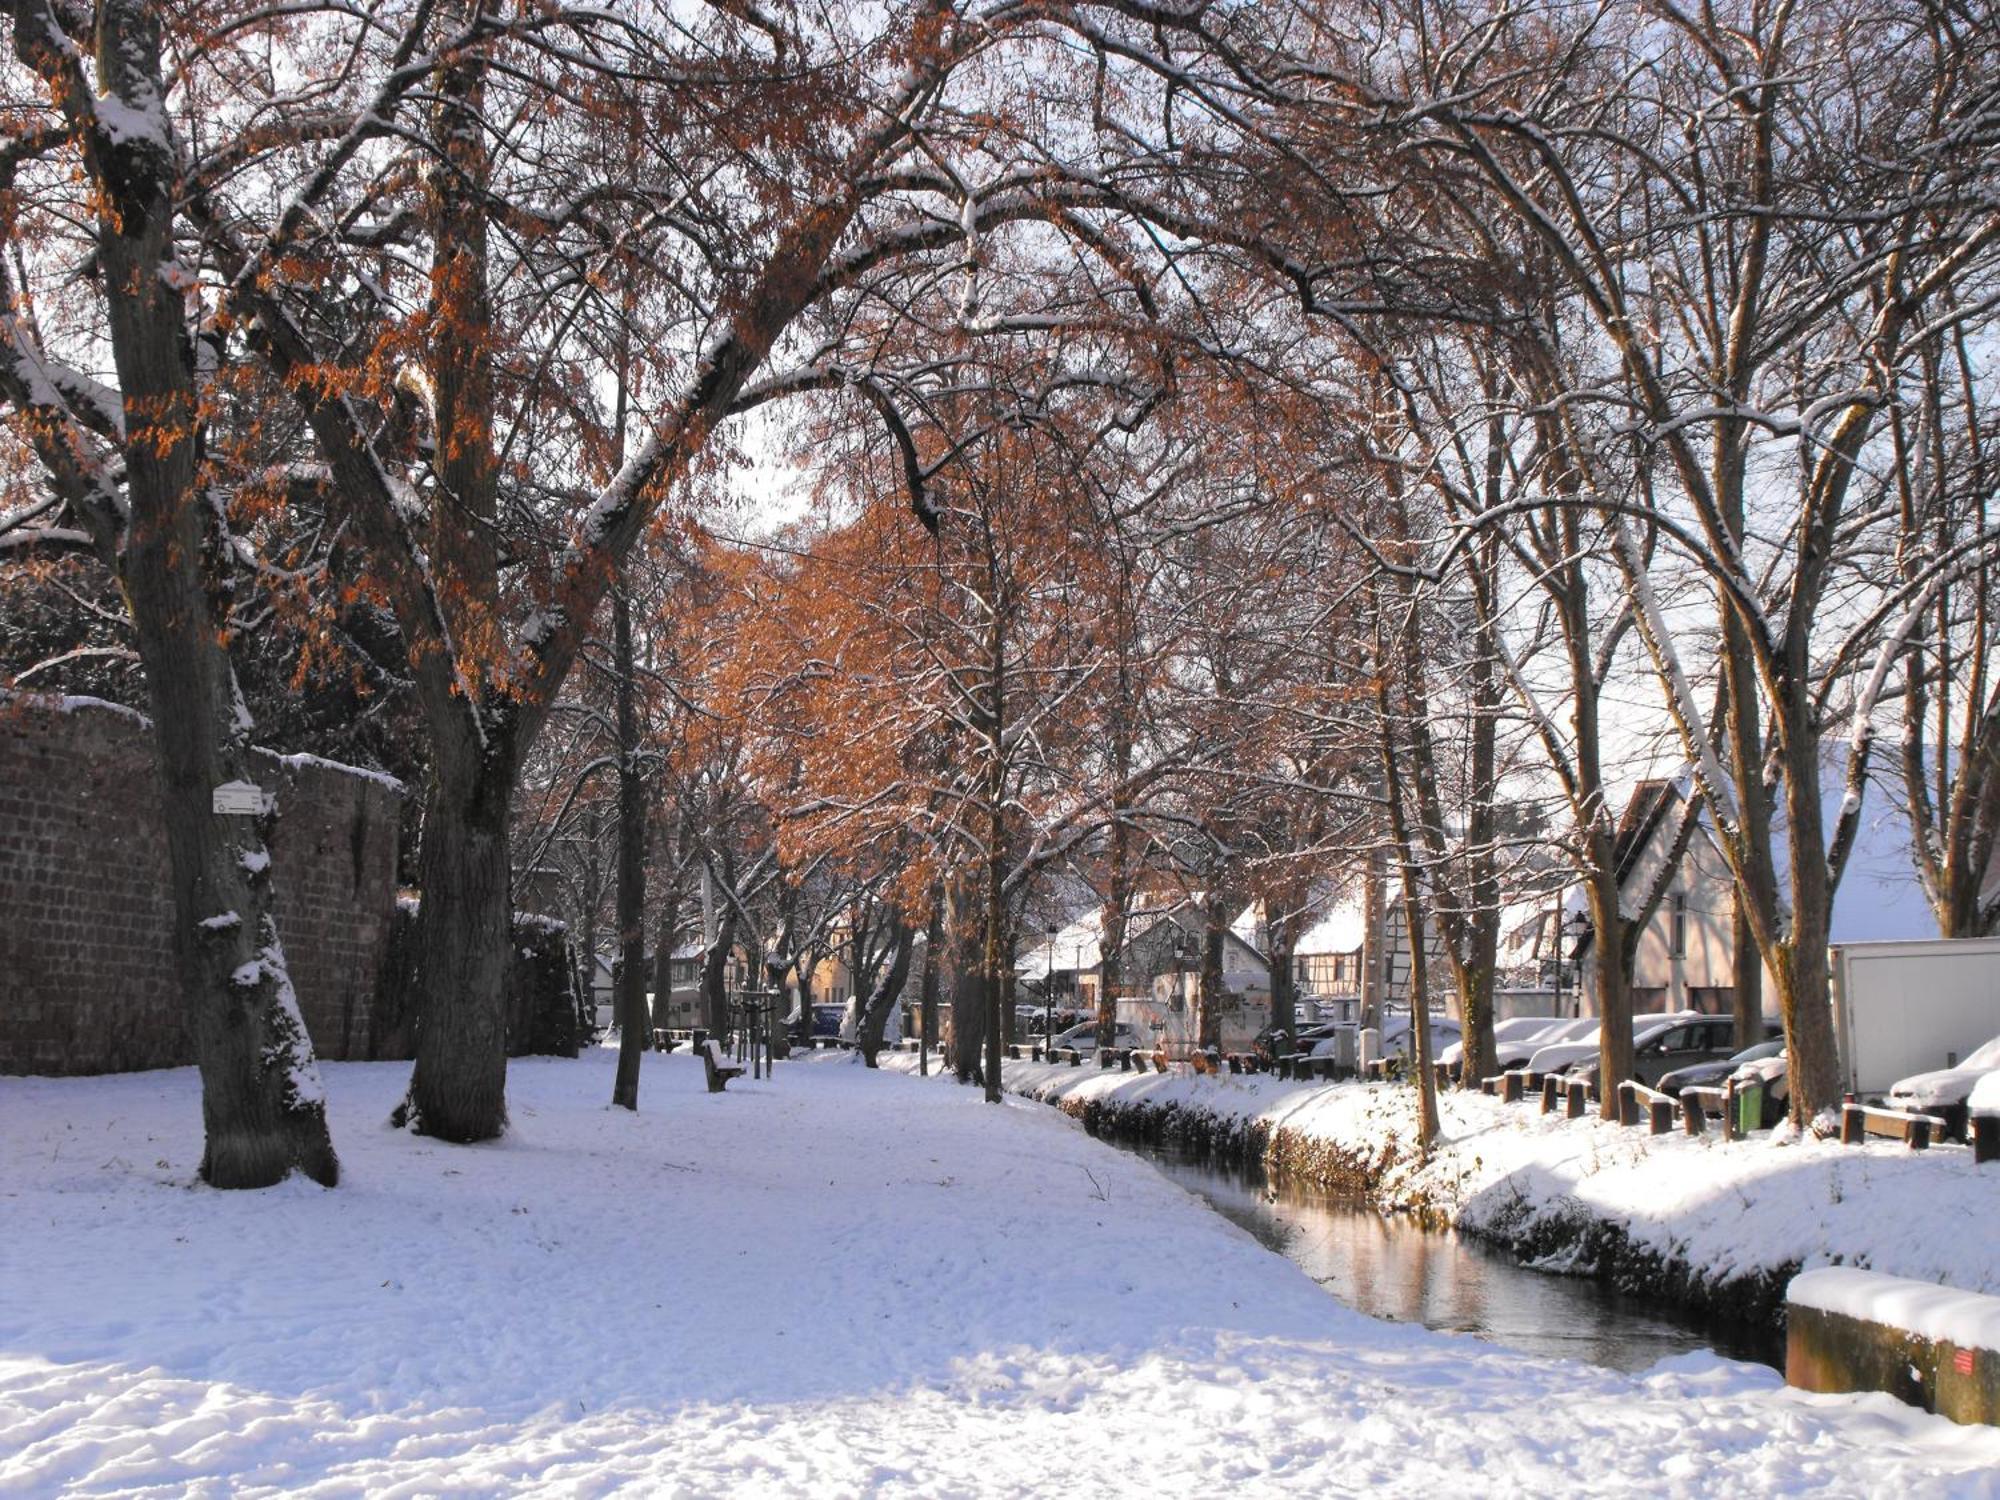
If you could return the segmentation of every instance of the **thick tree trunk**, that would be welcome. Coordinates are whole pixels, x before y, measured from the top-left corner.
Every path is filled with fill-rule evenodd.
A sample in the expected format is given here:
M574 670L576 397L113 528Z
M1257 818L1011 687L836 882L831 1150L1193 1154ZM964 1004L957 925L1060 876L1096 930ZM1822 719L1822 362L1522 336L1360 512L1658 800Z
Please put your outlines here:
M1792 922L1789 934L1779 945L1779 961L1774 967L1789 1059L1788 1084L1792 1120L1800 1126L1820 1127L1832 1120L1840 1104L1839 1066L1831 1011L1827 946L1833 893L1826 861L1819 853L1824 847L1816 746L1810 743L1787 754L1786 792L1792 850L1791 869Z
M979 907L962 883L955 883L950 923L951 973L950 1011L952 1068L960 1084L984 1080L982 1056L986 1004Z
M1741 1050L1763 1041L1763 962L1739 894L1732 897L1732 954L1733 988L1732 1009L1736 1047Z
M914 946L914 928L898 917L894 922L892 958L862 1007L857 1030L857 1040L865 1066L875 1068L881 1050L888 1017L900 1000L907 978Z
M1618 891L1613 865L1613 841L1607 826L1594 826L1588 841L1592 867L1584 886L1594 934L1592 941L1593 988L1600 1020L1599 1078L1601 1116L1616 1119L1618 1083L1632 1076L1634 1063L1633 1040L1634 1019L1630 978L1623 949L1624 923L1618 908Z
M98 101L65 93L85 87L68 40L52 31L47 12L25 7L14 16L16 50L24 62L52 79L59 104L73 120L100 201L97 268L108 306L112 357L123 403L129 530L118 566L144 669L153 716L175 917L173 951L203 1086L203 1180L219 1188L266 1187L297 1170L330 1187L338 1177L314 1056L293 992L277 925L264 818L215 812L212 794L226 782L256 782L250 724L209 598L207 498L196 489L199 401L174 232L177 169L165 114L157 13L139 0L103 0L96 9ZM119 129L81 128L115 106L121 112Z
M733 902L726 900L717 923L715 939L704 954L701 987L702 1025L712 1037L725 1036L729 1029L729 1002L727 990L727 968L738 925L738 916Z
M509 812L515 774L515 707L482 680L489 663L472 664L473 679L442 693L431 677L420 694L432 740L433 770L419 862L422 879L420 1039L417 1064L400 1117L420 1132L459 1143L492 1139L505 1131L506 1035L502 979L509 950ZM494 381L484 188L490 178L483 114L484 60L465 54L436 70L431 139L451 167L426 177L434 235L427 363L434 395L436 471L442 496L431 508L429 545L434 576L458 581L443 601L456 639L470 642L498 630L498 466L493 447Z
M1285 911L1272 911L1267 907L1267 938L1271 988L1271 1027L1289 1039L1295 1036L1297 1028L1297 977L1295 971L1295 946L1298 934L1299 916L1297 906L1288 902ZM1289 1046L1281 1045L1278 1050L1289 1051Z
M509 947L510 881L508 824L511 777L502 758L447 741L435 745L420 851L418 1057L406 1099L394 1122L454 1143L494 1139L505 1130L506 1039L503 982Z
M650 1022L645 995L644 922L647 817L645 787L638 768L638 730L634 690L634 657L628 593L622 583L613 594L617 729L619 740L619 849L617 915L621 953L617 1002L621 1039L612 1099L613 1105L636 1111L642 1060L650 1037Z
M1226 923L1226 898L1217 890L1207 893L1202 904L1202 940L1199 982L1199 1009L1196 1044L1201 1051L1219 1050L1221 1038L1221 1012L1226 1001L1224 983L1224 958Z

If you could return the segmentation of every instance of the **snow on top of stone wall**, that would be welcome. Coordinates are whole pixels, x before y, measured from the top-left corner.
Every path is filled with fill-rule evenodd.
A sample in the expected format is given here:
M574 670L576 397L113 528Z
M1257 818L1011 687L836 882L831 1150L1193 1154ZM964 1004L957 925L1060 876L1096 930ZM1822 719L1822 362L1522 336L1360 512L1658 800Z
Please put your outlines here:
M1792 1304L1904 1330L1934 1342L1946 1341L1956 1346L2000 1351L2000 1297L1965 1291L1936 1283L1904 1278L1852 1267L1829 1267L1803 1272L1790 1282L1786 1299Z

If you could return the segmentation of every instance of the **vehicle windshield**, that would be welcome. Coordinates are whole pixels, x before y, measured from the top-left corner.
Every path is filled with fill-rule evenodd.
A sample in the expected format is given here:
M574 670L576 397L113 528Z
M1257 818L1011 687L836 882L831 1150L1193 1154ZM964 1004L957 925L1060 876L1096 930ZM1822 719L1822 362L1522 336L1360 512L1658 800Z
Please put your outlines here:
M1783 1051L1783 1040L1768 1040L1742 1050L1729 1058L1728 1064L1740 1064L1775 1056Z

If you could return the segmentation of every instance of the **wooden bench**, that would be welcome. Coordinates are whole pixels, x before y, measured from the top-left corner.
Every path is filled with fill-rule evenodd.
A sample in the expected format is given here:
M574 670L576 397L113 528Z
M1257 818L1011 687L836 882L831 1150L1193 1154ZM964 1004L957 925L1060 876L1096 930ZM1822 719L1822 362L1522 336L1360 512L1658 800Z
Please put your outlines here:
M1522 1101L1524 1079L1522 1073L1512 1071L1482 1079L1480 1083L1481 1093L1501 1098L1503 1102L1513 1103Z
M1636 1127L1644 1116L1652 1136L1665 1134L1671 1131L1676 1101L1670 1096L1659 1092L1635 1080L1628 1080L1618 1085L1618 1117L1620 1125Z
M1589 1100L1589 1089L1585 1080L1565 1078L1563 1091L1566 1102L1565 1114L1567 1118L1574 1119L1583 1117L1587 1111Z
M730 1079L742 1076L745 1070L743 1066L723 1058L719 1042L711 1040L703 1044L699 1052L703 1060L708 1092L713 1093L723 1093Z
M1924 1150L1945 1132L1947 1122L1939 1116L1850 1102L1843 1105L1841 1135L1842 1144L1859 1144L1869 1135L1902 1140L1912 1150Z
M1721 1120L1725 1139L1733 1139L1735 1124L1734 1095L1733 1082L1720 1086L1686 1086L1681 1091L1679 1097L1685 1132L1691 1136L1705 1133L1707 1119L1712 1115Z
M1968 1125L1968 1132L1976 1165L2000 1160L2000 1114L1982 1114L1971 1116Z

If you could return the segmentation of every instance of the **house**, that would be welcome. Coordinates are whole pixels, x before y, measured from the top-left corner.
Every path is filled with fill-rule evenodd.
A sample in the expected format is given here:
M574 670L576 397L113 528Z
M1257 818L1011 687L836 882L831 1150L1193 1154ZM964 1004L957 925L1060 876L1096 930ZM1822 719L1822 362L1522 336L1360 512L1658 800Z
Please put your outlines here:
M1118 959L1119 980L1115 996L1120 1018L1140 1021L1164 1036L1177 1037L1186 1029L1199 989L1203 920L1198 897L1175 895L1140 904L1129 917ZM1092 908L1069 924L1019 948L1016 975L1053 996L1071 996L1076 1009L1095 1010L1104 981L1102 908ZM1238 931L1225 930L1223 948L1223 987L1229 997L1223 1010L1224 1045L1245 1045L1269 1020L1270 970L1264 954Z
M1369 996L1371 973L1380 981L1382 999L1407 1004L1412 974L1412 954L1407 917L1399 892L1383 878L1378 865L1337 893L1325 897L1306 914L1306 925L1294 942L1292 958L1294 987L1302 1023L1310 1021L1315 1011L1326 1021L1359 1021L1363 1000ZM1425 933L1429 986L1434 997L1451 991L1440 938L1433 926ZM1260 949L1269 951L1268 925L1260 902L1239 918L1238 931L1250 935ZM1379 968L1371 962L1370 929L1378 931ZM1370 905L1377 907L1371 922Z
M1736 888L1710 815L1703 809L1635 949L1632 980L1634 1010L1642 1013L1688 1009L1722 1015L1733 1009ZM1937 925L1912 864L1910 827L1901 805L1879 792L1865 801L1854 846L1833 903L1830 944L1937 937ZM1621 817L1613 849L1621 910L1632 916L1660 879L1663 862L1672 857L1674 833L1695 789L1686 771L1672 778L1644 780L1634 788ZM1569 948L1573 958L1586 961L1593 942L1580 889L1572 888L1561 900L1564 929L1577 934ZM1823 811L1829 828L1845 794L1840 776L1830 767L1822 789ZM1595 1012L1589 962L1580 966L1585 1010ZM1780 887L1786 880L1783 827L1779 828ZM1777 990L1767 971L1763 991L1768 1000Z

